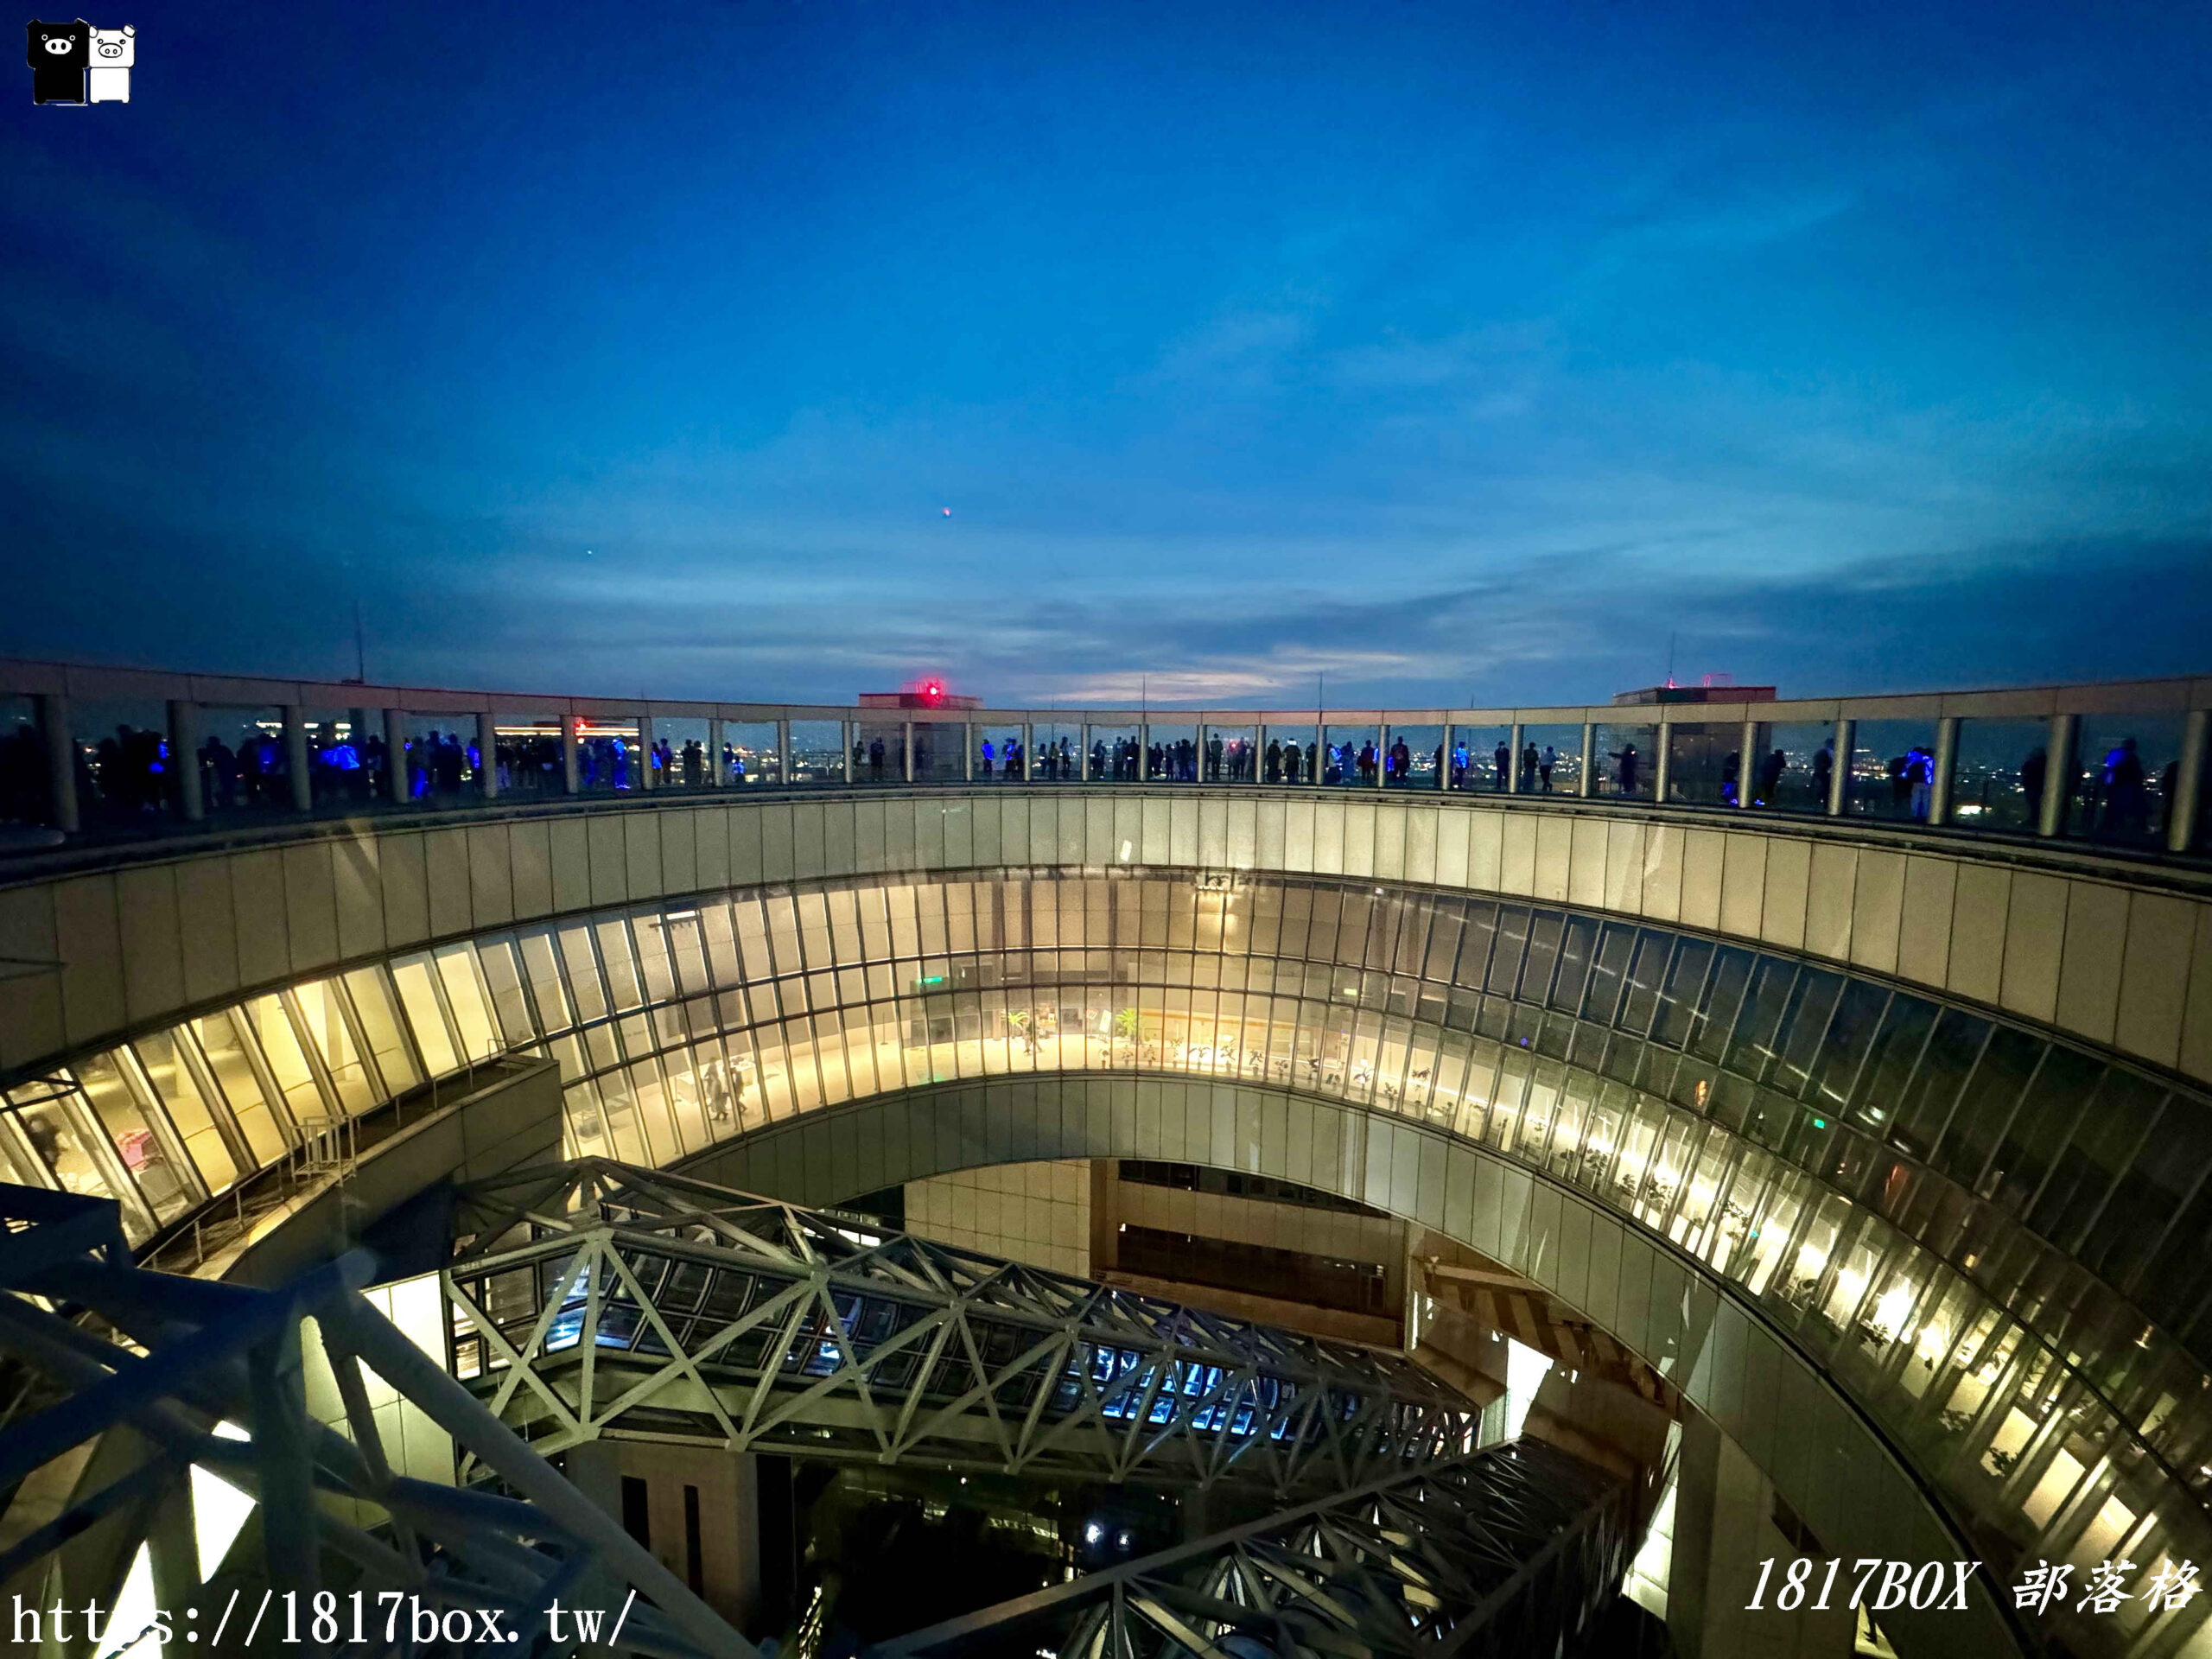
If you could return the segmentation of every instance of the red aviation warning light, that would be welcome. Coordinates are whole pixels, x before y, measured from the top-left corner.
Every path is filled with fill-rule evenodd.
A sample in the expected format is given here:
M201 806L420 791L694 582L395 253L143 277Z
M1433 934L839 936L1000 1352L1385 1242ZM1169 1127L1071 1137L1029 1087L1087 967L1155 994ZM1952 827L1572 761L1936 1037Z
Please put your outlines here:
M899 708L950 710L970 709L982 706L978 698L950 693L944 678L936 676L925 676L908 682L903 690L895 693L861 693L858 700L862 708Z

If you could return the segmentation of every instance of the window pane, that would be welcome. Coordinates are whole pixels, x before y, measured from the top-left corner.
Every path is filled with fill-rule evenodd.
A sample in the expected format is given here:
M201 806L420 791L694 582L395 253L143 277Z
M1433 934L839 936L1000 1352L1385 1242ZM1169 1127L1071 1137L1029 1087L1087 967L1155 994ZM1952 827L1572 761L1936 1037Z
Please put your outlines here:
M546 1033L571 1029L577 1021L562 975L557 946L551 929L542 929L519 934L517 938L524 975L535 1006L537 1021Z
M335 981L314 982L296 987L291 994L303 1026L320 1054L345 1116L357 1116L378 1103L378 1090L369 1076L347 1027Z
M609 1009L588 928L580 924L562 926L559 932L562 961L567 970L567 982L575 1004L575 1016L582 1023L604 1018Z
M232 1184L238 1173L234 1158L216 1122L211 1109L184 1063L174 1033L156 1033L140 1039L132 1046L149 1085L163 1103L189 1157L209 1192L219 1192Z
M118 1053L105 1053L83 1058L73 1068L120 1161L160 1221L168 1222L190 1208L198 1197L189 1171L170 1157L170 1148L146 1115L124 1073Z
M461 1035L464 1058L482 1058L499 1052L502 1046L493 1021L473 949L466 944L442 947L436 953L436 962L449 1007Z
M246 1050L242 1029L234 1020L232 1012L219 1012L190 1022L190 1028L257 1164L265 1166L284 1154L290 1141L289 1130L263 1094L261 1084Z
M515 942L505 938L477 941L478 963L502 1033L509 1046L528 1046L538 1035L531 1018Z
M252 999L245 1007L248 1026L258 1042L262 1054L295 1122L304 1124L327 1120L330 1113L279 997L271 995Z
M441 1077L457 1069L460 1064L435 989L429 958L424 955L400 958L392 964L393 982L418 1049L431 1076Z
M73 1087L57 1099L50 1085L35 1084L12 1090L11 1098L19 1103L16 1116L31 1147L62 1191L86 1196L120 1199L126 1236L135 1243L150 1233L154 1225L136 1190L123 1179L119 1165L81 1093ZM22 1103L35 1097L41 1103Z
M370 968L349 971L343 976L362 1035L382 1079L386 1097L397 1096L418 1084L423 1079L394 1001L390 984L380 969Z

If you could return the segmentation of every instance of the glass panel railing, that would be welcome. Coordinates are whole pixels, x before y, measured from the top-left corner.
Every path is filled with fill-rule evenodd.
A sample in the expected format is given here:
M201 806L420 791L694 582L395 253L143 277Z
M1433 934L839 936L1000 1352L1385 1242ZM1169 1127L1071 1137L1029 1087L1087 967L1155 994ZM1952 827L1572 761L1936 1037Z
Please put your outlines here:
M1203 780L1209 783L1244 783L1256 780L1259 752L1255 741L1258 727L1251 725L1234 726L1208 726L1203 768Z
M1600 798L1625 801L1649 801L1654 797L1659 728L1649 723L1608 722L1597 725L1593 734L1596 753L1592 762L1596 785L1594 792Z
M836 720L794 720L788 722L791 751L786 779L793 787L849 782L849 757L844 741L845 723Z
M1578 724L1530 724L1523 726L1523 793L1574 797L1580 792L1583 766L1581 727Z
M1141 726L1124 710L1087 721L1078 710L1025 727L1004 714L971 725L942 707L912 711L912 780L924 786L1094 780L1426 789L1438 777L1461 793L1581 797L1620 804L1650 803L1663 769L1673 805L1719 810L1743 804L1823 817L1833 791L1842 817L1910 830L1943 804L1942 828L1970 833L2050 837L2136 857L2190 856L2201 850L2212 796L2202 785L2206 719L2186 712L2187 686L2144 689L2082 687L2034 694L1955 694L1961 717L1895 716L1902 699L1829 704L1854 736L1849 755L1835 756L1836 720L1740 721L1740 713L1793 713L1791 704L1726 704L1667 710L1688 716L1660 725L1656 707L1618 708L1587 728L1565 715L1608 711L1556 709L1519 728L1412 714L1406 721L1283 714L1219 724L1173 712ZM16 730L0 752L0 818L12 824L0 853L33 856L58 844L35 821L78 818L76 833L94 843L170 833L188 816L218 825L407 812L509 812L567 799L570 791L560 721L575 722L576 793L640 800L647 789L788 788L805 785L902 785L908 780L906 711L873 704L842 719L712 718L697 705L629 704L630 712L572 714L493 697L487 728L474 711L412 713L349 706L335 685L302 709L88 696L67 703L73 777L54 800L39 698L0 695L0 728L12 709ZM1949 778L1937 777L1939 755L1954 757Z
M972 728L975 742L973 776L978 783L1020 782L1025 776L1025 759L1021 748L1023 728L1018 725L978 724Z
M781 777L781 758L778 751L778 728L772 721L726 721L723 727L723 777L726 786L734 788L755 788L778 784Z
M1444 728L1440 724L1412 723L1391 727L1383 759L1387 787L1433 791L1438 787Z
M1933 791L1936 743L1934 721L1872 721L1858 722L1844 808L1847 815L1925 823L1929 817Z
M2068 833L2102 843L2152 849L2164 844L2177 783L2186 724L2181 716L2095 715L2082 720L2075 745L2080 765L2067 823Z
M1318 781L1322 786L1376 787L1380 765L1376 727L1364 724L1329 724L1323 727L1323 746Z
M1511 772L1511 730L1506 726L1463 724L1453 727L1454 742L1450 762L1452 789L1496 793L1506 791Z

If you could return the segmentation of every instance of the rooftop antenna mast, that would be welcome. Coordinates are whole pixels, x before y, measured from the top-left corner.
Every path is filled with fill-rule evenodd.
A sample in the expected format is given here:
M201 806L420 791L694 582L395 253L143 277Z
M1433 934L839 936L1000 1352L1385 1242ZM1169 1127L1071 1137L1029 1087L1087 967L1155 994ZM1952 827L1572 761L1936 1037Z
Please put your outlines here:
M365 683L365 639L361 603L357 595L353 601L353 616L356 651L356 683Z
M1677 634L1670 630L1666 675L1664 683L1668 688L1672 688L1675 683L1675 644Z

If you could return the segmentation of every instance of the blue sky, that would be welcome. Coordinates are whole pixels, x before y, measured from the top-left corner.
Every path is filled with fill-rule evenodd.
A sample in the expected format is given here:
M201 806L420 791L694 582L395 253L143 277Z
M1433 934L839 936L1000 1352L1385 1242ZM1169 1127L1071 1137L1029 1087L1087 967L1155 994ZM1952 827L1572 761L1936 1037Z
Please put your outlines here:
M2212 12L2200 7L1726 6L1578 0L1542 6L1007 6L747 0L698 9L145 7L90 20L138 30L131 104L71 110L0 100L0 399L2 652L274 673L350 673L357 599L375 679L839 701L926 670L1002 702L1125 698L1306 705L1323 671L1332 702L1582 701L1676 672L1779 682L1785 694L2212 671Z

